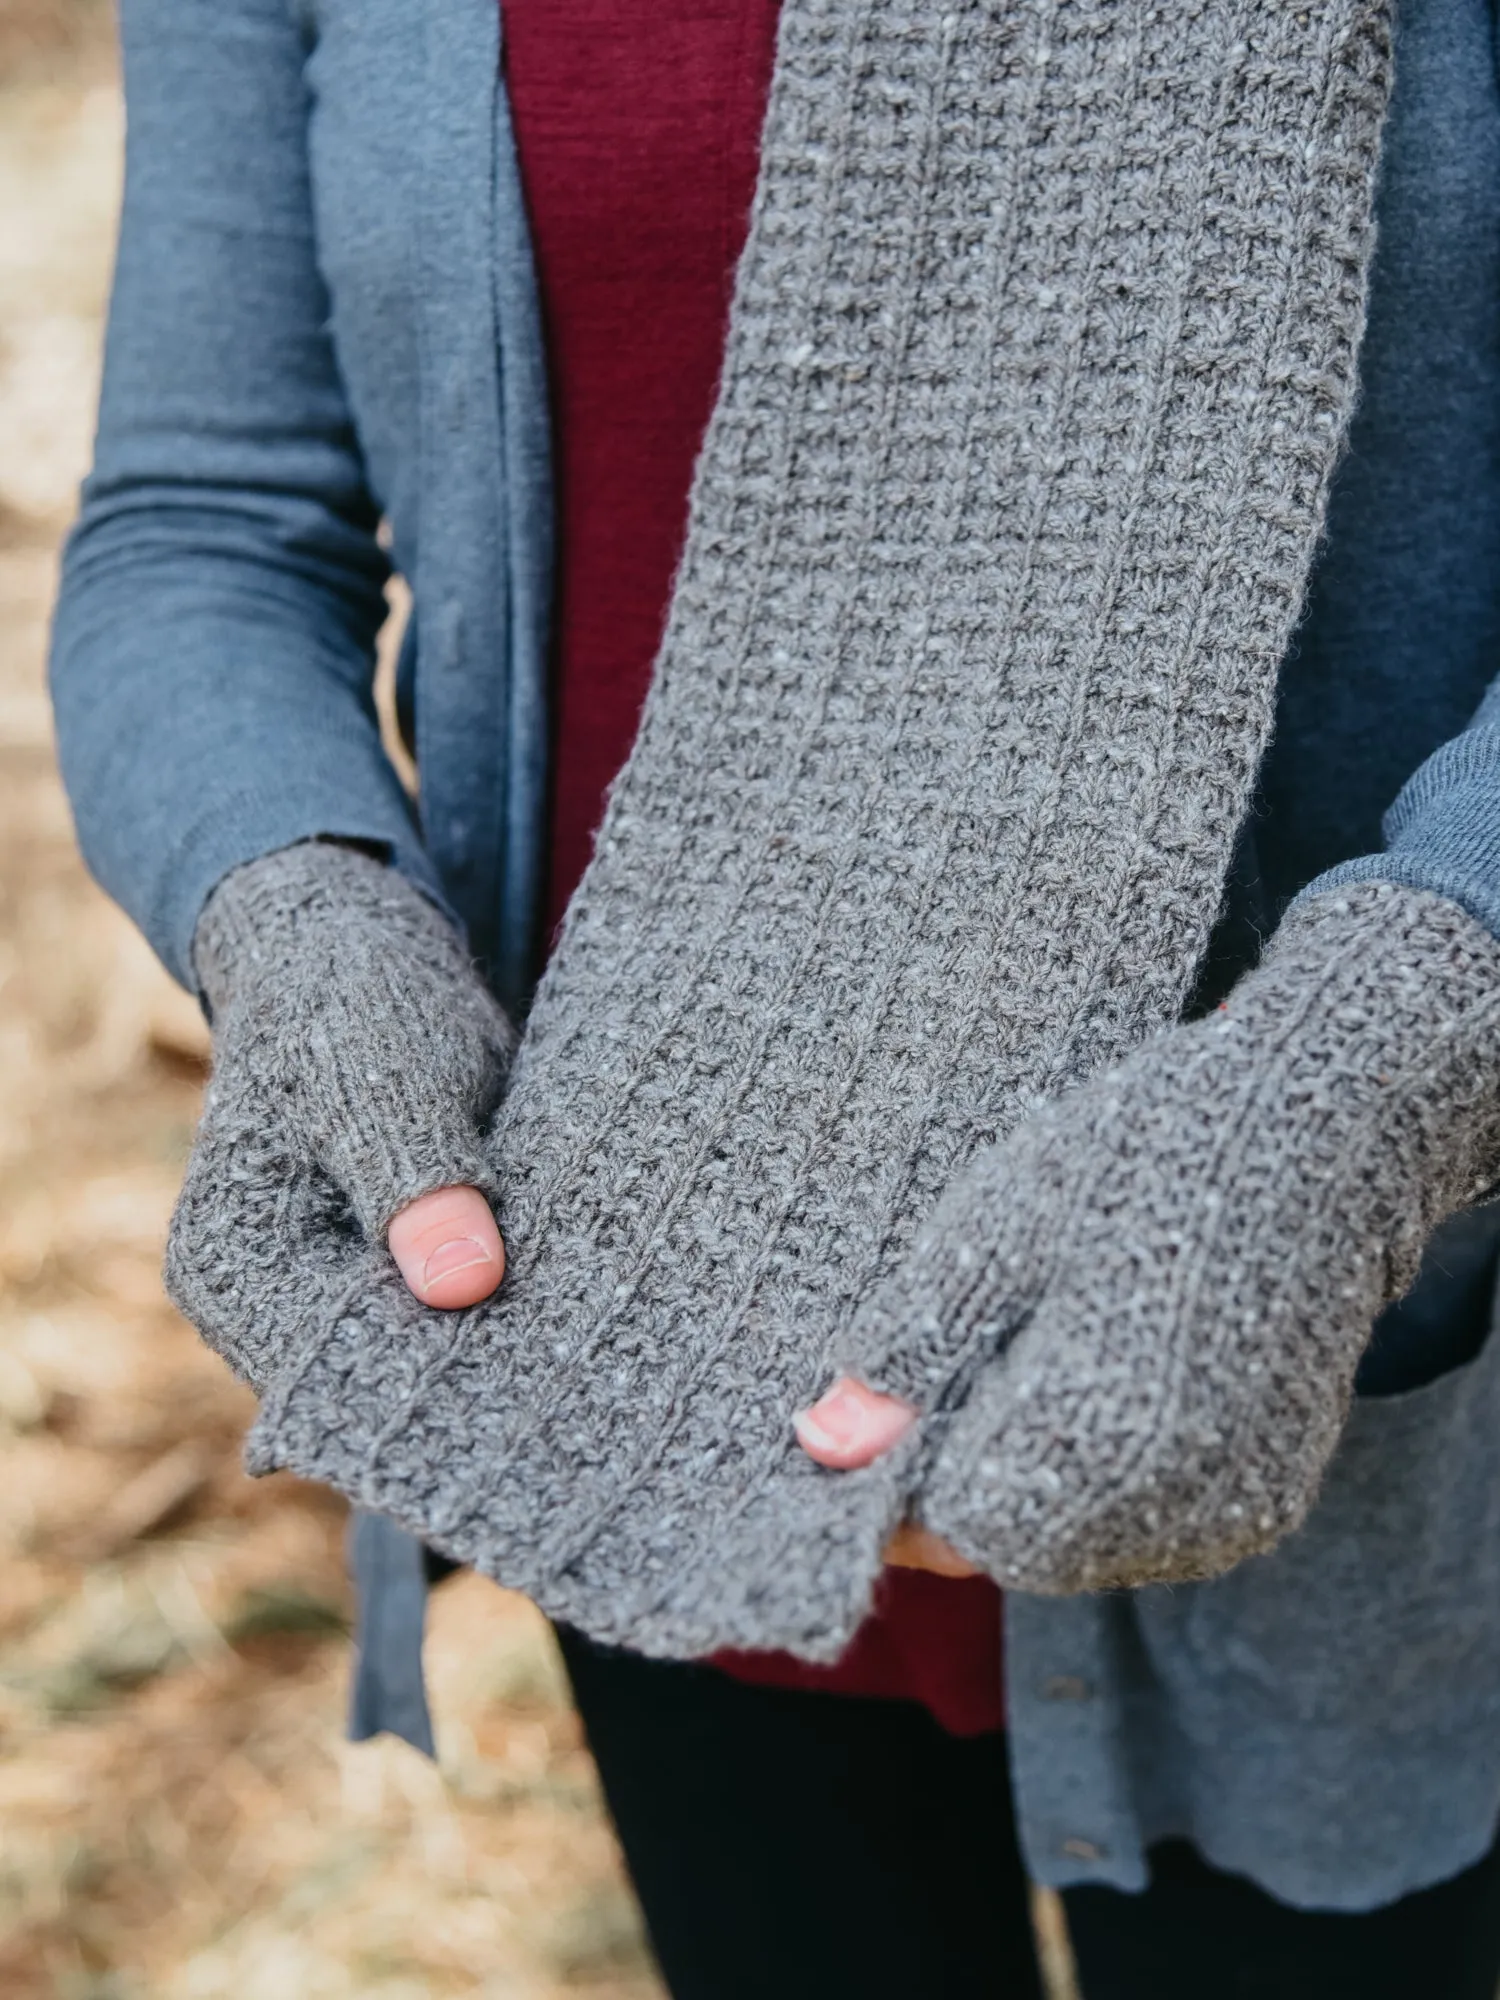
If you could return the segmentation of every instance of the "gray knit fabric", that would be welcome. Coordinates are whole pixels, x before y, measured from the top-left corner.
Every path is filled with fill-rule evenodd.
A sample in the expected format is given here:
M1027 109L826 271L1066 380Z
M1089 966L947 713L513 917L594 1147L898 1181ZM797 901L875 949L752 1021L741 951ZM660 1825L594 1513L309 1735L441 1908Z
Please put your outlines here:
M1384 883L1312 900L1289 914L1264 964L1207 1020L1173 1028L1042 1112L959 1177L855 1329L844 1361L854 1374L929 1408L960 1407L928 1424L918 1479L921 1517L1007 1586L1052 1593L1212 1575L1276 1542L1304 1520L1348 1413L1355 1368L1377 1313L1409 1286L1431 1230L1491 1185L1500 1166L1500 943L1452 902Z
M909 0L787 0L750 243L740 273L722 390L695 486L689 542L643 727L538 999L492 1146L512 1267L500 1300L459 1316L425 1313L381 1270L320 1322L266 1397L255 1460L330 1479L602 1637L672 1654L733 1642L835 1654L865 1611L884 1536L907 1502L915 1444L872 1473L830 1478L795 1449L790 1414L821 1387L856 1315L963 1162L1038 1104L1177 1014L1216 910L1351 401L1389 46L1383 0L1340 0L1301 10L1251 0L915 5Z
M313 841L283 850L231 873L211 897L196 928L194 962L213 1019L214 1065L201 1128L170 1231L165 1279L172 1299L237 1370L259 1388L287 1361L303 1327L328 1311L356 1273L368 1267L394 1211L424 1192L459 1182L495 1189L480 1135L499 1097L515 1037L446 918L399 875L357 850Z

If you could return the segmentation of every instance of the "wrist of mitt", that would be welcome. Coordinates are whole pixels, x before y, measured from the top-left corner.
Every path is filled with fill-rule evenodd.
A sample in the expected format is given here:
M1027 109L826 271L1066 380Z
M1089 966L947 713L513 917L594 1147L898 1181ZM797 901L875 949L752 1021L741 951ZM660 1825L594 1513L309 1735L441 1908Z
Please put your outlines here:
M357 850L310 841L279 851L230 874L209 899L195 932L194 961L215 1021L215 1094L251 1091L343 1190L368 1236L379 1236L397 1209L435 1187L463 1182L487 1187L492 1174L481 1147L482 1129L496 1106L514 1044L513 1030L480 979L450 921L399 874Z
M168 1240L166 1287L181 1310L251 1384L262 1388L307 1324L346 1285L399 1208L440 1186L472 1183L494 1198L494 1174L482 1143L505 1080L515 1036L448 920L400 875L358 851L314 841L276 852L230 874L206 904L195 934L195 965L213 1016L213 1068L201 1125Z
M1207 1020L1174 1028L1067 1096L970 1165L856 1327L847 1372L915 1402L926 1418L918 1516L1008 1586L1054 1592L1210 1575L1273 1543L1304 1519L1346 1417L1356 1365L1378 1311L1410 1284L1431 1229L1489 1185L1500 1150L1500 944L1455 905L1423 892L1376 884L1294 909L1260 968Z

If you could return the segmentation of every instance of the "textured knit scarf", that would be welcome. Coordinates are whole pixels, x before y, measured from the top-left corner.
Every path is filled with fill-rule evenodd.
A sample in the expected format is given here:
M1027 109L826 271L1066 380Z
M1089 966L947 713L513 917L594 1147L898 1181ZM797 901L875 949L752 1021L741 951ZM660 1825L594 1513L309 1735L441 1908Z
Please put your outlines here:
M752 231L738 281L722 389L696 478L687 547L642 728L539 994L494 1139L512 1269L498 1303L457 1318L420 1312L381 1274L326 1322L265 1406L258 1455L331 1479L603 1637L679 1654L733 1641L835 1652L863 1611L884 1525L857 1516L858 1477L821 1474L793 1446L789 1415L817 1392L849 1321L974 1149L1180 1011L1218 909L1355 392L1378 144L1389 81L1389 5L1377 0L786 0Z

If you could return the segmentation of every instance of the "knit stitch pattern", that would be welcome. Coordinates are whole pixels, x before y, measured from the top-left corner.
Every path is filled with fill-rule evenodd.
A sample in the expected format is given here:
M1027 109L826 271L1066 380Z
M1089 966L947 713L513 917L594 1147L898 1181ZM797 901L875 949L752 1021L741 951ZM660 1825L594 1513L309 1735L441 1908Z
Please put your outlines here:
M1378 1313L1409 1287L1432 1229L1492 1187L1500 1164L1500 944L1453 902L1390 884L1371 884L1295 906L1260 967L1207 1019L1171 1028L1040 1112L958 1176L899 1268L858 1318L844 1364L854 1375L926 1408L920 1516L1006 1586L1055 1593L1211 1576L1275 1544L1305 1519L1348 1414L1356 1367Z
M170 1229L165 1276L172 1299L241 1375L260 1389L295 1352L299 1340L363 1273L394 1212L422 1194L456 1183L496 1186L480 1139L499 1097L516 1036L447 918L402 876L364 853L331 843L307 841L230 872L208 901L195 928L194 965L213 1019L214 1065L197 1140Z
M379 1265L272 1386L255 1438L255 1462L329 1479L602 1638L678 1655L729 1643L835 1655L866 1609L884 1535L907 1503L912 1451L867 1475L827 1476L795 1450L789 1421L957 1168L1035 1107L1177 1014L1215 915L1352 400L1389 53L1385 0L1189 0L1171 8L1135 0L789 0L719 399L695 482L689 538L644 722L538 997L491 1147L511 1268L498 1302L455 1317L422 1312Z

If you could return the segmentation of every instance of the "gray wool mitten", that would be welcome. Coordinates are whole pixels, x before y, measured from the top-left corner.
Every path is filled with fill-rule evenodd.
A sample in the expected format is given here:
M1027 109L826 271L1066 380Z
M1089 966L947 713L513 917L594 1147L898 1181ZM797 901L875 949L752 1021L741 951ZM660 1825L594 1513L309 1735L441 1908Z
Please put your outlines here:
M1171 1029L1050 1106L962 1173L856 1327L843 1360L852 1375L913 1400L927 1413L917 1509L921 1520L1007 1586L1049 1593L1207 1576L1273 1544L1304 1519L1347 1414L1356 1365L1378 1311L1411 1284L1425 1241L1439 1220L1486 1189L1500 1164L1500 944L1453 903L1383 883L1313 899L1291 912L1262 966L1208 1019Z
M447 919L400 875L356 849L310 841L281 850L231 872L206 903L193 939L195 964L213 1022L214 1061L204 1115L169 1235L165 1280L174 1302L243 1377L263 1388L295 1345L299 1329L330 1309L341 1287L387 1261L372 1254L394 1212L426 1191L460 1182L495 1191L481 1136L501 1093L515 1036Z

